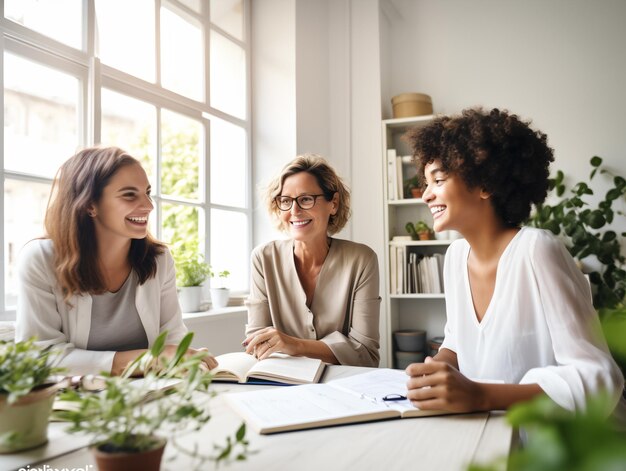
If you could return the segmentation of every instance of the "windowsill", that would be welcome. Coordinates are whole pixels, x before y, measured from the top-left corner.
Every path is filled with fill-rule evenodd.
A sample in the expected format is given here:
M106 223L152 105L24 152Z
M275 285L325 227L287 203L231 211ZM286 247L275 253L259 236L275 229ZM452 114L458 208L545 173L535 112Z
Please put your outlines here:
M211 309L205 311L184 313L182 314L183 320L200 319L209 318L213 318L228 317L240 314L246 314L247 310L245 306L235 306L231 307L227 307L223 308Z

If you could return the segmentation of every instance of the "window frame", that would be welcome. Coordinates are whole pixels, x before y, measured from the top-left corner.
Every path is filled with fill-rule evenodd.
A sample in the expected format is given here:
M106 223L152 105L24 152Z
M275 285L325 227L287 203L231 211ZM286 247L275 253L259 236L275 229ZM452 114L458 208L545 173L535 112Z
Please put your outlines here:
M201 208L204 212L204 226L199 231L204 234L204 243L201 247L208 258L211 251L211 209L217 209L244 214L248 223L247 246L240 248L249 254L253 241L252 167L251 152L251 96L250 0L242 0L243 6L244 35L242 40L235 38L212 23L209 16L209 0L201 2L201 14L174 0L154 0L156 45L155 50L156 83L150 83L102 63L95 53L95 0L82 0L82 17L83 27L82 50L75 49L4 17L4 2L0 3L0 70L4 71L4 52L9 53L76 77L80 81L79 117L77 125L78 145L82 147L99 143L101 136L101 92L103 88L143 101L157 109L157 139L154 199L156 204L157 232L155 236L160 239L162 232L162 202ZM162 87L160 69L160 15L161 7L165 7L184 17L190 18L202 28L204 52L204 101L197 101ZM201 148L200 191L198 202L161 194L161 112L163 108L199 122L205 134ZM212 118L218 118L242 128L245 134L246 170L244 177L246 191L244 208L212 203L210 199L211 123ZM245 55L246 79L246 118L242 119L213 108L210 104L210 49L209 40L211 31L217 32L242 48ZM0 146L0 237L0 258L3 262L0 272L0 298L2 303L0 321L15 320L15 307L6 305L6 285L4 264L8 262L5 252L4 216L5 178L41 183L52 183L53 179L4 169L4 146ZM3 92L0 101L4 110L4 73L0 77ZM0 127L4 137L4 111L0 118ZM249 263L245 275L249 280Z

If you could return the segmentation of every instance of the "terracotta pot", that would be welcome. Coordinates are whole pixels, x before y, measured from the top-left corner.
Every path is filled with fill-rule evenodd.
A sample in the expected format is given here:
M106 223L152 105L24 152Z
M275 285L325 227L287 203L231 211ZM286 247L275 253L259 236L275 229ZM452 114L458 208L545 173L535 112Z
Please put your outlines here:
M62 384L52 384L34 390L14 403L9 405L5 394L0 394L0 436L13 436L12 440L0 441L0 453L11 453L39 446L47 442L47 433L49 417L54 399L55 394Z
M423 190L419 188L410 188L410 191L413 198L421 198L423 195Z
M420 231L422 232L418 232L419 239L422 240L430 240L430 231Z
M110 452L101 450L103 445L90 447L90 449L96 460L97 466L99 471L135 471L139 470L146 471L159 471L163 454L167 441L164 439L159 439L159 445L152 449L141 452Z

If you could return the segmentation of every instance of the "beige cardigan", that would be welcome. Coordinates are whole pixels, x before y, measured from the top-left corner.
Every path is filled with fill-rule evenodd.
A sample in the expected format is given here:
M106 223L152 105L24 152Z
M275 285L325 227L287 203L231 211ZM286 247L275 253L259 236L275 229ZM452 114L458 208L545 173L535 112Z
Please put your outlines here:
M25 340L35 335L41 345L55 345L64 349L64 355L60 366L66 367L70 374L96 374L102 371L110 372L115 351L94 351L86 350L91 324L91 310L92 298L88 293L70 297L70 305L64 302L62 292L55 275L53 265L53 243L47 239L38 239L28 242L21 251L18 266L18 301L16 321L16 341ZM182 317L176 291L174 262L168 250L157 257L157 272L155 276L136 288L135 304L150 346L161 332L168 330L167 343L178 343L187 332ZM115 336L115 332L104 332L103 336Z
M251 257L251 291L247 301L248 313L246 336L270 325L289 335L305 339L321 340L327 344L340 364L358 366L379 366L379 320L380 308L378 260L375 252L365 245L339 239L332 239L330 249L319 275L311 307L306 306L306 295L299 280L294 261L292 240L277 240L255 248Z

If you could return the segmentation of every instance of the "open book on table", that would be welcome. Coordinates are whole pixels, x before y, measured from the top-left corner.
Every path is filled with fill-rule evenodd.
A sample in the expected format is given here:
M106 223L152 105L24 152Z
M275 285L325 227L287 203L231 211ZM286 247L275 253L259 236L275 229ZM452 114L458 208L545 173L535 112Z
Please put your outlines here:
M421 410L412 405L408 399L388 400L406 396L406 385L408 378L403 370L377 369L372 371L319 384L304 385L293 388L285 388L225 394L225 400L257 433L264 434L385 419L415 417L449 414L451 412L441 411Z
M147 388L143 398L143 402L148 402L161 397L166 391L175 387L182 380L177 378L170 378L166 379L162 378L152 381L145 387L145 378L138 378L131 381L132 386L140 389ZM72 386L81 388L84 392L96 394L106 394L104 378L100 376L87 375L77 380L80 382ZM80 404L76 402L62 400L58 394L53 403L51 421L61 421L65 420L58 412L79 410Z
M212 370L214 381L227 381L243 383L252 383L269 382L275 384L305 384L318 383L326 365L322 360L305 357L293 357L285 354L275 353L263 360L258 360L252 355L242 352L235 352L217 356L218 366Z

